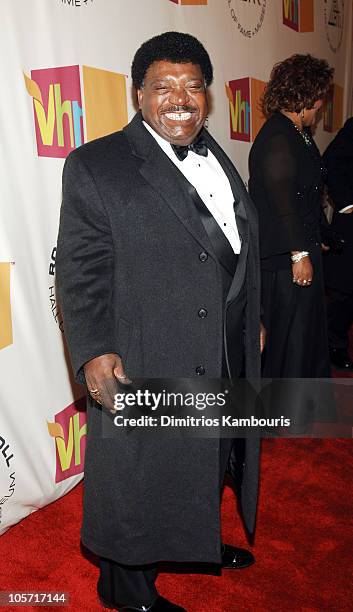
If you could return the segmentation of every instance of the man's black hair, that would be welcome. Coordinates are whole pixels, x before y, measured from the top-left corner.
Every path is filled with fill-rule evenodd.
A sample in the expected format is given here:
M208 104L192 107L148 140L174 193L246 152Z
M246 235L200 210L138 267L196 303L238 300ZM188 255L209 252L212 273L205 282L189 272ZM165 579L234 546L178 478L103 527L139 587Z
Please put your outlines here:
M143 81L149 67L153 62L162 61L168 61L174 63L191 63L200 66L206 85L209 86L213 79L213 68L208 54L204 47L194 36L185 33L170 31L156 36L143 43L136 53L132 63L131 73L133 84L136 89L140 89L143 85Z

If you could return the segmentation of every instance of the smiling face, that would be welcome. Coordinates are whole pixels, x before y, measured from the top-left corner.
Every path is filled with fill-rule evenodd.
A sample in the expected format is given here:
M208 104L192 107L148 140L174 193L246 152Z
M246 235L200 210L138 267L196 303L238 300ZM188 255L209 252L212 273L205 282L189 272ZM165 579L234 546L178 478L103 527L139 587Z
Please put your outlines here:
M172 144L181 145L188 145L193 141L202 127L206 118L208 110L206 91L203 75L199 66L191 63L174 63L167 61L158 61L151 64L146 73L144 80L143 87L137 91L138 103L144 119L159 135Z

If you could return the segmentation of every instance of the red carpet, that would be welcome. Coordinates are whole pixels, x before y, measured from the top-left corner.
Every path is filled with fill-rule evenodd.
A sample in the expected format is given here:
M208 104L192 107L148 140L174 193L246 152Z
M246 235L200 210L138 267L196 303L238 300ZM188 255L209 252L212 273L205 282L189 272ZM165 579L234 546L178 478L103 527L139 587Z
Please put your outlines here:
M248 569L224 573L222 577L190 574L186 575L161 574L157 581L160 593L185 606L190 612L281 611L298 610L305 612L328 610L351 611L353 607L353 501L352 468L353 440L265 440L263 444L262 478L256 542L254 547L257 563ZM79 542L82 484L68 495L27 518L1 537L1 559L0 590L43 591L67 590L70 594L69 610L84 610L97 611L101 609L96 597L95 587L98 571L95 565L81 554ZM246 541L239 523L234 517L235 502L232 489L226 488L222 506L223 516L224 540L230 543L246 546ZM16 608L26 610L39 609L32 606ZM49 607L41 607L42 610L54 610Z

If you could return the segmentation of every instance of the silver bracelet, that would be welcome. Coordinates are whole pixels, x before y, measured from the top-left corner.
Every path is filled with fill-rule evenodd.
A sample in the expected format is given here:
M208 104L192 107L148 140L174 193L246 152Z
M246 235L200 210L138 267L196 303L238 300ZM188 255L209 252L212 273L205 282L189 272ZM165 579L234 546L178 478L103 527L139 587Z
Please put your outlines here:
M296 263L300 261L304 258L309 256L309 252L305 251L302 251L298 253L290 256L293 263Z

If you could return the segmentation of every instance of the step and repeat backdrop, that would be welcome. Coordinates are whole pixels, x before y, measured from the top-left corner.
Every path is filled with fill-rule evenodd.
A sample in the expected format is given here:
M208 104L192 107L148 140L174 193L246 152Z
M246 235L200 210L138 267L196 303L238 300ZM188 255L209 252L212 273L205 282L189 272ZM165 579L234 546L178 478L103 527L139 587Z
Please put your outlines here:
M73 382L68 363L64 328L55 291L55 257L61 195L61 176L64 159L71 150L87 141L122 128L135 113L131 87L130 68L134 53L143 41L163 31L178 30L192 33L204 43L214 64L215 80L210 90L211 104L208 128L226 150L246 181L248 154L253 140L263 121L258 102L273 64L296 52L310 53L327 59L335 69L334 83L316 136L320 149L324 148L352 111L352 4L349 0L90 0L0 0L0 45L1 79L0 114L0 204L1 210L0 245L0 534L29 514L68 492L83 476L86 430L84 389Z

